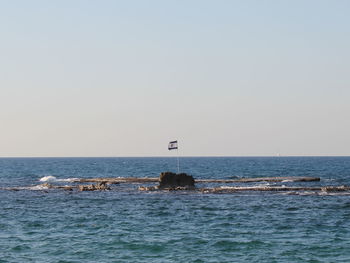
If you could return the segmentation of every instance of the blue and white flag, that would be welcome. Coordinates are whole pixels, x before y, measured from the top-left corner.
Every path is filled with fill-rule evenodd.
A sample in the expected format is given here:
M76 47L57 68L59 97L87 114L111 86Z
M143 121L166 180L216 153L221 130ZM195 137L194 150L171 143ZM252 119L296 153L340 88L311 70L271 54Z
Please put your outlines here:
M169 142L168 146L168 150L171 150L178 149L178 142L176 141L173 141Z

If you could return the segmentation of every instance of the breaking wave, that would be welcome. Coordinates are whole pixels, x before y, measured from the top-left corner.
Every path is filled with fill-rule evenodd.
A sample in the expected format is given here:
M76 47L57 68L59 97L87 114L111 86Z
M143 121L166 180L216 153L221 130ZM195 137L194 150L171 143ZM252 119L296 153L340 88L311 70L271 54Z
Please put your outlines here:
M10 190L14 191L27 190L37 191L42 190L46 190L50 188L46 185L37 185L35 186L19 187L13 187L7 188L3 188L3 190Z
M58 179L54 176L46 176L39 179L40 182L73 182L79 179L77 178L72 178L62 179Z

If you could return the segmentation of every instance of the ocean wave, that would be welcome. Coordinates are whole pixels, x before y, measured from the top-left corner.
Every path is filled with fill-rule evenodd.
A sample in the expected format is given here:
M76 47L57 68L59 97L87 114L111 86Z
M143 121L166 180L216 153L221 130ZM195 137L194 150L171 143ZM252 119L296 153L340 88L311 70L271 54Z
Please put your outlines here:
M281 182L283 183L292 182L294 181L292 180L282 180Z
M25 187L25 189L30 190L45 190L49 189L49 187L45 185L35 185L37 186Z
M49 189L49 186L44 184L43 185L39 185L23 187L18 187L2 188L5 190L19 191L24 190L30 190L34 191L45 190Z
M45 176L39 179L40 182L73 182L77 180L79 179L77 178L70 178L62 179L58 179L54 176L50 176L52 175L48 176Z

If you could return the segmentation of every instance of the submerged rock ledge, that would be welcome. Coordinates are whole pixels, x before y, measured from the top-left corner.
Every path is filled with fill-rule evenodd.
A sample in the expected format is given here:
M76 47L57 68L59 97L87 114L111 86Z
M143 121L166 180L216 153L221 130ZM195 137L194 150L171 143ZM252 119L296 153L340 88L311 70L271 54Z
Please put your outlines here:
M255 178L251 178L231 179L194 179L194 183L241 183L264 182L305 182L320 181L320 177L259 177ZM145 177L119 177L115 178L89 178L75 179L71 182L80 183L94 183L105 182L109 184L132 183L154 183L159 182L160 178L152 177L149 178ZM169 173L168 171L164 173Z
M204 183L208 184L213 183L217 184L218 183L244 183L267 182L309 182L320 181L320 178L316 177L265 177L253 178L231 179L198 179L196 180L191 176L185 173L177 174L170 172L162 172L159 178L143 178L129 177L107 178L97 178L75 179L71 181L72 185L55 185L47 183L28 187L18 187L0 188L0 189L17 191L22 190L38 190L59 189L73 191L101 191L108 190L125 191L126 188L120 187L111 188L111 185L124 183L129 184L154 183L158 182L158 185L148 186L142 186L138 187L138 191L187 191L196 193L209 193L218 194L225 193L248 192L254 191L259 192L301 192L312 191L318 193L332 193L341 192L346 194L350 192L350 186L312 186L310 187L300 186L235 186L195 187L195 183ZM136 190L127 186L129 192L130 190ZM80 184L82 183L91 183L89 184Z
M284 192L288 191L297 192L303 191L324 192L349 192L350 194L350 186L346 186L342 185L343 186L333 186L311 187L293 187L277 186L255 187L225 187L209 188L205 188L197 189L200 191L204 193L233 193L238 192L255 191L259 191L263 192L267 191L272 192Z

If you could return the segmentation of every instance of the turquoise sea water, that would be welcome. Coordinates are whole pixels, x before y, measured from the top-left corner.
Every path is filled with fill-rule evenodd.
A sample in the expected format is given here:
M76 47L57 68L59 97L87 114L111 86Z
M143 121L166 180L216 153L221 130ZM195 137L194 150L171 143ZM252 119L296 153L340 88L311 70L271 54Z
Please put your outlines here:
M176 170L176 159L168 158L43 158L13 159L0 159L0 255L0 262L350 262L350 196L339 193L322 195L309 192L298 194L257 192L226 194L204 194L196 192L141 192L137 190L139 185L115 185L111 191L86 192L40 189L40 178L51 178L51 183L69 185L69 178L106 177L157 177L161 171ZM199 178L231 178L273 176L314 176L322 178L320 182L302 183L281 182L275 185L350 185L350 157L298 157L252 158L181 158L181 170ZM23 187L22 191L8 191L5 187ZM250 185L267 185L267 183L255 183Z

